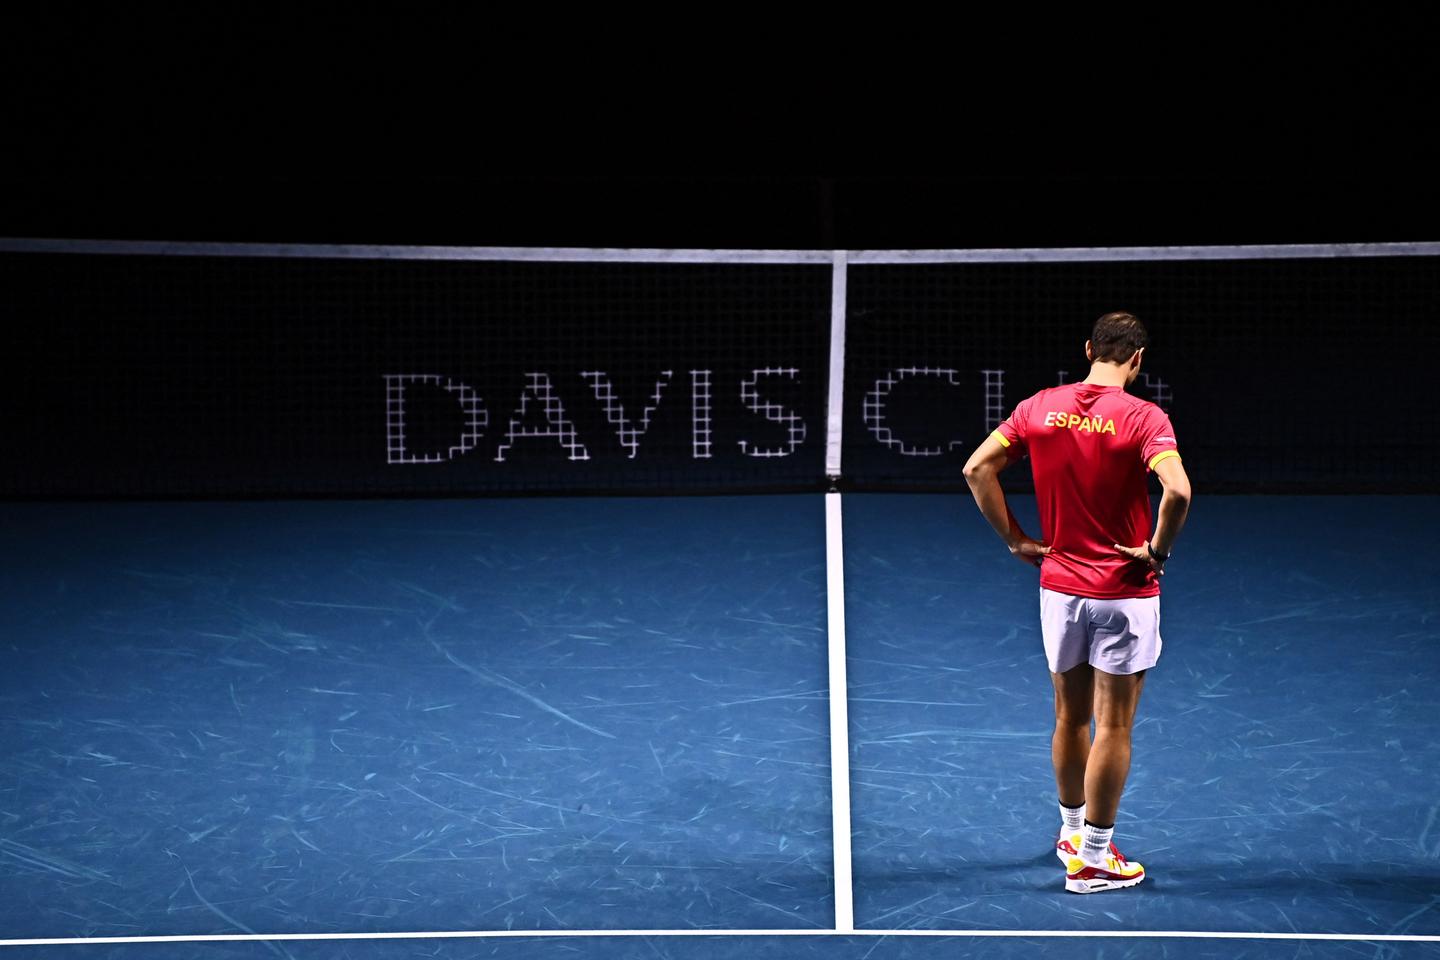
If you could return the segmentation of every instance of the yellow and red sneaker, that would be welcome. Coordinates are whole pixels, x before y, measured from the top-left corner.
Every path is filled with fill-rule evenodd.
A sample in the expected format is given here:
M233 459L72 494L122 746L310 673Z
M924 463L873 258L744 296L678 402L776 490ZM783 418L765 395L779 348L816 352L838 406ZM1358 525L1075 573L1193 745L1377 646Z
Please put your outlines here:
M1082 843L1082 835L1081 830L1067 831L1062 827L1058 836L1055 849L1057 857L1062 863L1068 865L1069 858L1079 856L1079 850Z
M1144 865L1128 862L1112 843L1108 854L1101 863L1089 863L1077 855L1067 859L1066 891L1074 893L1085 894L1133 886L1140 883L1145 877Z
M1059 833L1055 848L1057 857L1062 863L1068 865L1069 859L1080 855L1079 851L1083 841L1083 836L1081 830L1066 831L1062 825ZM1110 854L1120 860L1124 860L1123 856L1111 841L1110 846Z

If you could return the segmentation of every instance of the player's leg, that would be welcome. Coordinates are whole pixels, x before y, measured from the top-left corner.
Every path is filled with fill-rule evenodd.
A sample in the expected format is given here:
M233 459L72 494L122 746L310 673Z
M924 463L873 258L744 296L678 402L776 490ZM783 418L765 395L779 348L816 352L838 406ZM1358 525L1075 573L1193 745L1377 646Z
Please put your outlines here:
M1084 788L1087 807L1087 817L1093 824L1113 826L1131 763L1131 745L1133 724L1145 677L1145 671L1127 675L1116 675L1094 670L1094 689L1095 734L1084 776Z
M1146 671L1157 663L1161 646L1159 631L1159 596L1154 597L1090 601L1093 633L1089 661L1095 669L1095 701L1096 729L1086 773L1087 819L1096 824L1113 825L1130 766L1131 734Z
M1064 863L1079 850L1079 836L1085 815L1084 783L1086 760L1090 747L1090 727L1093 698L1092 669L1089 662L1089 642L1088 615L1082 598L1040 588L1042 636L1055 690L1055 726L1052 736L1052 758L1058 792L1061 827L1055 842L1056 854Z
M1075 808L1085 805L1087 799L1086 786L1087 759L1091 749L1091 727L1094 697L1094 671L1089 663L1082 663L1064 672L1051 674L1054 687L1055 726L1052 736L1052 759L1060 803L1067 807Z
M1085 770L1091 743L1091 727L1093 700L1093 669L1089 663L1082 663L1063 673L1051 673L1055 696L1055 724L1052 736L1052 761L1057 787L1062 824L1056 843L1056 853L1062 863L1068 863L1070 857L1077 855L1082 845L1083 824L1086 817L1085 794Z
M1086 893L1132 886L1144 879L1144 866L1126 861L1112 842L1114 824L1130 767L1132 731L1146 673L1159 657L1158 597L1090 601L1092 636L1089 661L1094 669L1095 731L1085 772L1086 818L1079 857L1067 862L1067 891Z

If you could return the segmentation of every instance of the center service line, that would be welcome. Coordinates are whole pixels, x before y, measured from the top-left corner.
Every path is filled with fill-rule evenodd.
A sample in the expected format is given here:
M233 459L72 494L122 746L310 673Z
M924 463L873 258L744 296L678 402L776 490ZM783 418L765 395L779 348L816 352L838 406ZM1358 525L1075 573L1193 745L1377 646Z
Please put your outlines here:
M844 623L844 585L841 493L826 493L826 536L829 688L832 810L832 841L834 860L834 902L836 932L846 933L854 930L851 835L848 751L848 725L845 628Z

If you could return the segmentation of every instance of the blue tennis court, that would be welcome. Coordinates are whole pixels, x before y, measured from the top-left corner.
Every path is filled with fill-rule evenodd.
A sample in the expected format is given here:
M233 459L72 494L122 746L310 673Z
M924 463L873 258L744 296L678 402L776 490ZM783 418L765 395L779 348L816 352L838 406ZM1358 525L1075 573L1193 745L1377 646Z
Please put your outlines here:
M440 929L462 925L513 928L831 927L830 834L825 670L823 517L788 500L626 500L12 506L6 520L26 568L6 584L6 633L18 651L3 690L12 782L5 787L6 929L38 936L154 931Z
M956 497L847 497L846 520L857 906L859 925L1010 928L1425 932L1440 930L1440 738L1436 731L1440 561L1405 549L1415 529L1440 529L1440 508L1432 498L1218 497L1197 500L1183 559L1165 578L1162 621L1165 649L1146 686L1136 724L1134 764L1116 830L1122 846L1152 872L1142 887L1108 896L1059 895L1057 865L1043 835L1055 816L1050 760L1051 690L1040 647L1034 573L1008 556Z
M1435 732L1440 561L1405 549L1414 530L1440 527L1440 509L1430 497L1209 498L1198 503L1183 562L1166 578L1164 657L1147 687L1118 838L1152 874L1137 890L1088 899L1065 894L1053 855L1054 788L1048 771L1049 685L1039 648L1033 572L1010 559L962 498L932 494L844 497L855 926L892 936L793 936L835 928L826 665L826 534L823 497L804 496L426 501L7 504L3 516L11 551L3 608L10 665L0 686L6 754L1 925L9 940L188 935L737 930L745 936L192 942L10 948L34 956L534 956L563 949L589 956L947 956L973 947L989 955L1057 955L1065 940L919 938L902 931L1165 931L1401 935L1440 934L1440 741ZM1103 956L1434 956L1435 942L1102 940Z

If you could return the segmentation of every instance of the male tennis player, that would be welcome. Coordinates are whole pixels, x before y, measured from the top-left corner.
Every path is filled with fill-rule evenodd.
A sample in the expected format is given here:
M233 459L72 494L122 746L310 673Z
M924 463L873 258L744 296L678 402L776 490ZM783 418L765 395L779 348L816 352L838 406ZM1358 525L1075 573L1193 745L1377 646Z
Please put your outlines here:
M1017 558L1040 568L1040 610L1043 641L1054 685L1056 724L1051 742L1063 826L1055 850L1067 869L1066 890L1080 894L1135 886L1145 878L1143 865L1127 861L1111 840L1130 761L1132 727L1145 673L1160 656L1159 578L1187 514L1191 491L1168 416L1158 406L1124 392L1138 375L1147 343L1146 328L1131 313L1115 312L1099 317L1084 348L1092 367L1085 381L1044 389L1018 404L1011 416L982 442L963 469L980 511ZM1031 458L1043 540L1027 537L1011 514L997 477L1005 465L1027 454ZM1164 488L1152 537L1146 471L1154 471Z

